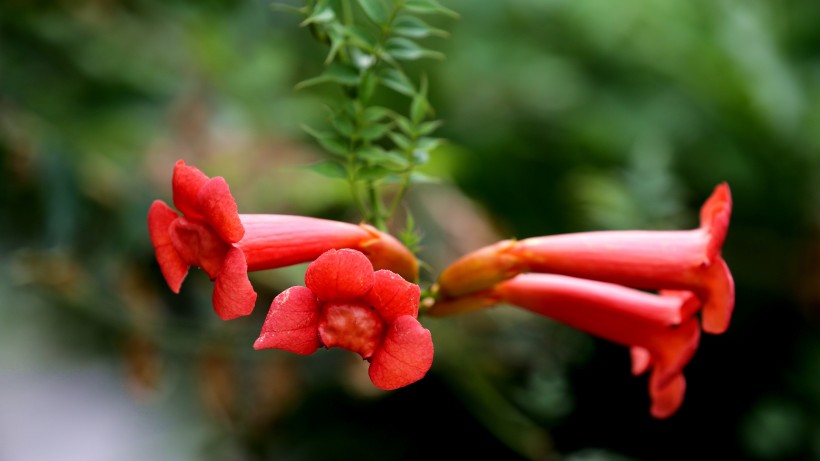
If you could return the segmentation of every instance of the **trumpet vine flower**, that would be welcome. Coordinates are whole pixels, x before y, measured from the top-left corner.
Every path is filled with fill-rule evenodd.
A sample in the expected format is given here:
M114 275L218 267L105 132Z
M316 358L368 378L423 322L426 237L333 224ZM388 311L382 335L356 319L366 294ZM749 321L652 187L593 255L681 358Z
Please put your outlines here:
M676 412L683 400L686 385L682 370L692 357L699 343L700 331L695 315L700 303L692 293L683 291L662 291L657 295L615 284L550 274L521 274L511 279L498 283L489 289L434 304L426 313L435 316L453 315L500 304L511 304L555 320L604 339L629 347L633 363L632 372L637 375L651 369L649 381L649 391L652 402L650 413L657 418L667 418Z
M312 354L321 346L326 348L339 347L356 353L369 362L369 375L373 384L382 389L391 390L408 385L422 378L432 366L433 348L431 333L417 321L420 292L419 286L388 270L374 270L373 265L363 253L352 249L328 250L307 266L304 286L292 287L279 294L273 301L260 334L254 345L255 349L276 348L304 355Z
M223 320L251 314L257 297L248 278L248 271L268 270L311 261L329 249L352 248L362 251L378 269L390 269L413 281L418 277L418 262L413 253L393 237L370 226L299 216L264 214L239 214L236 203L224 178L220 177L210 178L196 168L180 160L175 165L172 179L173 201L179 213L160 200L153 201L148 214L149 233L160 268L166 281L173 292L178 293L190 267L201 267L215 283L213 298L214 309Z
M479 249L460 258L442 272L438 281L439 295L444 299L452 299L489 288L497 283L526 272L551 273L620 284L634 288L650 290L670 289L692 291L702 301L701 318L704 332L716 334L724 332L729 325L734 305L734 282L729 269L722 257L721 250L728 229L731 212L731 195L727 183L719 184L700 210L700 227L691 230L673 231L642 231L638 230L585 232L537 237L520 240L507 240Z
M161 200L155 200L149 209L148 218L149 233L162 274L173 292L178 293L191 265L201 267L215 283L213 298L214 309L222 319L227 320L249 314L253 309L257 296L251 285L247 275L247 263L244 252L235 245L246 235L238 213L236 203L224 178L220 177L210 178L196 168L187 165L181 160L175 164L172 180L174 206L183 214L180 215Z

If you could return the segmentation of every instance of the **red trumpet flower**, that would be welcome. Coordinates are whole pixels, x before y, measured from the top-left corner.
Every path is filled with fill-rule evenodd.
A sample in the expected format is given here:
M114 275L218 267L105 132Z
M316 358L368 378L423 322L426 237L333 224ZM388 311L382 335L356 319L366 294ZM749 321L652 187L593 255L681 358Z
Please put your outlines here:
M175 165L172 182L174 204L182 216L160 200L154 201L148 213L149 232L162 273L173 292L178 293L190 266L202 267L215 282L213 299L214 309L222 319L227 320L252 313L256 297L247 275L248 271L267 270L312 261L328 249L353 248L363 251L377 269L390 269L413 281L418 277L418 263L411 251L390 235L368 226L300 216L240 214L226 182L222 177L208 178L204 173L180 160Z
M174 206L183 214L180 216L160 199L153 202L148 214L149 233L161 271L172 291L178 293L190 266L202 267L215 282L213 298L214 309L222 319L227 320L251 313L257 296L248 280L245 254L235 245L244 236L245 230L240 220L236 203L223 177L209 178L197 168L186 165L181 159L175 166L172 181Z
M724 332L728 328L734 305L734 283L730 272L720 252L727 232L731 213L731 197L728 185L724 183L717 187L701 209L701 226L695 229L682 231L600 231L537 237L518 241L508 240L480 249L461 258L442 272L438 282L440 296L444 299L455 298L491 287L497 283L525 272L552 273L621 284L630 287L649 290L674 289L694 292L703 304L701 315L702 327L705 332L717 334Z
M690 360L698 345L700 333L694 314L699 308L698 299L691 293L683 291L663 291L658 295L609 283L551 274L523 274L495 285L490 289L453 299L436 302L426 313L435 316L451 315L501 304L511 304L545 316L596 336L630 347L633 361L632 372L637 375L651 368L649 390L652 401L651 414L657 418L667 418L677 411L683 400L686 384L681 370Z
M343 348L357 353L370 362L369 375L373 383L381 389L390 390L408 385L422 378L432 366L433 346L430 332L417 321L420 292L419 286L405 280L397 274L387 270L374 271L372 263L360 252L350 249L326 251L308 266L305 277L305 286L292 287L279 294L272 303L261 332L254 345L255 349L276 348L304 355L312 354L321 346Z

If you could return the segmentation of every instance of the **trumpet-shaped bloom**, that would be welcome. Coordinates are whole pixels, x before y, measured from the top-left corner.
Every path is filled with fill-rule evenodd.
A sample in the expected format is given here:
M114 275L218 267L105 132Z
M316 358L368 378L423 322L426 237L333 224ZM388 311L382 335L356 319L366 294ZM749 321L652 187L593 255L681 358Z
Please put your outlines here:
M722 333L728 328L734 305L734 283L730 272L720 253L728 228L731 212L731 197L728 185L724 183L717 186L713 193L701 208L701 225L696 229L680 231L601 231L536 237L518 241L508 240L480 249L461 258L442 272L438 282L441 297L454 298L491 287L496 283L526 272L552 273L621 284L629 287L652 290L671 289L692 291L698 296L703 304L701 316L703 330L709 333Z
M693 315L698 310L699 301L692 293L681 291L663 291L658 295L609 283L551 274L522 274L494 286L490 289L437 303L427 311L428 315L451 315L501 304L511 304L548 317L588 333L630 348L633 363L632 372L637 375L651 369L649 391L652 402L651 413L655 418L667 418L677 411L683 400L686 384L681 370L691 359L699 343L700 330Z
M175 165L172 182L174 205L182 216L160 200L154 201L148 213L148 228L160 268L170 288L178 294L190 266L202 267L215 282L213 301L215 311L225 320L251 314L257 297L248 278L248 271L267 270L312 261L329 249L352 248L362 251L378 269L389 269L411 280L418 277L418 262L413 253L393 237L370 226L300 216L261 214L239 214L236 203L223 177L209 178L198 169L180 160Z
M175 166L172 181L174 206L181 212L181 216L161 200L154 201L149 209L148 218L149 233L161 271L172 291L178 293L190 266L201 267L215 283L213 298L214 309L221 318L227 320L249 314L253 309L257 297L247 276L247 264L244 253L235 245L245 234L237 209L236 203L223 177L210 178L195 167L187 166L181 159Z
M321 346L326 348L339 347L357 353L364 359L370 362L369 375L373 383L381 389L390 390L408 385L422 378L432 366L433 348L431 333L417 321L420 292L419 286L388 270L374 271L372 263L361 252L350 249L326 251L308 266L305 276L305 286L292 287L279 294L272 302L260 335L253 345L255 349L276 348L304 355L312 354Z

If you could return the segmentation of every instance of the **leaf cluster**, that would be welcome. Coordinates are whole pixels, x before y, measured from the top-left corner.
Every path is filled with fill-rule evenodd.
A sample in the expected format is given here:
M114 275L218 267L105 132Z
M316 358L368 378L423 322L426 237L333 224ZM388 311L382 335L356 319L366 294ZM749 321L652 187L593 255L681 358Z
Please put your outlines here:
M327 177L343 179L349 182L356 203L365 221L385 230L410 184L424 179L415 170L429 160L431 152L441 144L442 139L432 136L442 121L434 119L434 111L429 101L427 80L423 75L415 79L411 78L403 67L404 63L424 59L444 59L444 54L423 46L419 41L431 37L446 37L448 33L431 25L418 16L432 15L459 16L435 0L309 0L303 7L290 9L303 17L301 25L309 29L313 36L328 47L323 73L296 84L297 90L319 85L333 85L339 89L342 98L328 105L329 126L322 129L304 126L305 131L316 140L329 155L328 159L305 167ZM391 91L410 99L405 112L377 103L379 91ZM390 200L385 199L383 192L389 186L392 192Z

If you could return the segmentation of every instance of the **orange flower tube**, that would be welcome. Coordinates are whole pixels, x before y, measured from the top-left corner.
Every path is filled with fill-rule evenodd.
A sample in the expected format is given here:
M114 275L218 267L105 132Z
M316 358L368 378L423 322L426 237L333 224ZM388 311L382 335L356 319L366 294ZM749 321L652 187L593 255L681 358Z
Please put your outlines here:
M329 249L353 248L366 255L376 269L390 269L411 282L418 278L418 262L413 253L393 237L370 226L300 216L239 214L237 205L224 178L220 177L210 178L196 168L180 160L175 165L172 179L173 201L179 213L160 200L153 201L148 213L148 230L161 271L172 291L178 293L191 265L202 268L215 283L213 298L214 309L224 321L252 313L257 296L248 278L248 272L282 267L312 261Z
M692 293L681 291L664 291L657 295L609 283L551 274L523 274L495 285L490 289L450 300L439 301L426 311L427 315L440 316L457 314L501 304L510 304L550 318L593 335L629 347L633 361L632 373L638 375L650 369L649 390L652 401L651 414L657 418L665 418L674 414L682 403L685 390L685 380L682 373L683 367L690 361L699 344L700 332L694 313L698 310L699 302Z
M455 298L491 287L497 283L525 272L552 273L621 284L629 287L652 290L671 289L691 291L697 295L703 304L701 317L703 330L709 333L722 333L728 328L734 305L734 284L732 276L720 253L728 228L731 211L731 197L728 185L724 183L717 187L701 209L701 226L695 229L682 231L610 231L588 232L536 237L518 241L508 240L480 249L461 258L443 271L438 281L439 294L444 299Z

